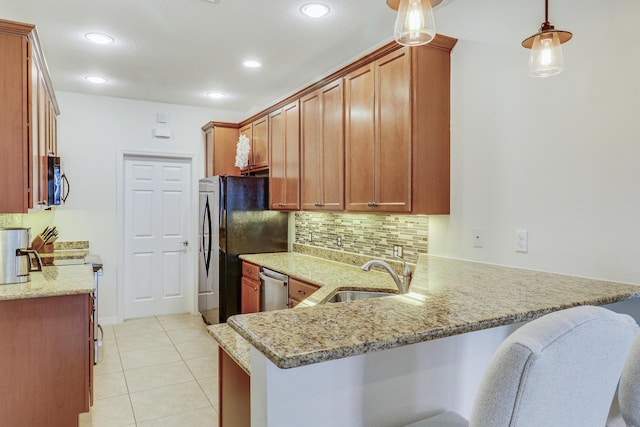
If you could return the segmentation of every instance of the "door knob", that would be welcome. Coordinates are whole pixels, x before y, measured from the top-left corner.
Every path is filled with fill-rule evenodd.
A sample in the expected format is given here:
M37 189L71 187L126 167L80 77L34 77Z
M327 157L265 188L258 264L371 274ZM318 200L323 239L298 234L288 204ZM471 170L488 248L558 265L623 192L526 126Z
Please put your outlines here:
M187 247L189 245L189 241L187 240L186 240L182 242L183 246Z

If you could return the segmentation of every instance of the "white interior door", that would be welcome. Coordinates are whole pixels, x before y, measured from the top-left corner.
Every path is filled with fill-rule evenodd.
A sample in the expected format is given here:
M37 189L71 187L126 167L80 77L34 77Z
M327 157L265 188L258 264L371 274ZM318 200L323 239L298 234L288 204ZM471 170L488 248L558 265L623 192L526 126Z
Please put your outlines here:
M191 212L191 160L132 156L126 156L124 163L124 273L125 302L124 319L166 314L181 313L189 311L193 293L188 291L189 277L188 271L190 247L189 243Z

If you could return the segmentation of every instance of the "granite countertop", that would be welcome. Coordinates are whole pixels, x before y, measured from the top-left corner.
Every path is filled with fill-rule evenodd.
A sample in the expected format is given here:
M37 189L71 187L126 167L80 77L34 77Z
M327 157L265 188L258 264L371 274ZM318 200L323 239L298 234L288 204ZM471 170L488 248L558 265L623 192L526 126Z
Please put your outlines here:
M225 352L233 358L236 363L248 374L250 375L250 348L249 343L230 327L226 323L213 325L207 327L209 334L214 337Z
M553 311L579 305L602 305L640 297L639 286L492 265L425 255L420 257L413 277L410 294L385 297L344 303L311 305L327 299L338 288L356 288L364 282L350 282L351 278L375 281L376 273L363 273L354 267L293 253L248 255L242 258L300 279L325 286L310 297L306 306L300 308L231 316L227 324L280 368L292 368L371 352L533 319ZM342 275L343 268L356 270L346 276ZM388 285L363 285L383 288Z
M318 304L327 300L338 288L348 290L374 290L390 292L397 292L398 290L394 282L388 274L374 271L365 272L354 266L297 253L271 253L265 254L240 255L240 259L283 273L300 280L320 286L319 290L297 305L294 310ZM226 324L208 326L208 331L216 340L222 349L241 366L244 371L250 374L250 344L234 330Z
M0 300L9 300L33 298L58 296L90 293L94 291L94 279L92 265L70 265L68 266L44 266L41 272L31 272L29 282L17 284L6 284L0 285Z
M374 271L366 272L355 266L302 254L301 253L280 253L241 255L241 259L279 272L303 281L320 286L319 290L314 293L295 307L297 309L323 303L337 290L361 290L390 292L395 293L399 292L395 283L389 274L385 272Z

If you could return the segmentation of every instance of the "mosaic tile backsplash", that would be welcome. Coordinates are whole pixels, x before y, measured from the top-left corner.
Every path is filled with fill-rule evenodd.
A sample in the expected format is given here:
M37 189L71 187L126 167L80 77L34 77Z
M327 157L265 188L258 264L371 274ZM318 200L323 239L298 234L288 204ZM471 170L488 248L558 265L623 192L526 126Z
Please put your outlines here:
M378 215L356 214L301 212L295 212L295 244L347 252L377 258L393 259L393 245L399 245L403 247L403 257L407 262L416 263L419 255L428 253L428 216L400 215ZM337 245L340 237L342 246Z

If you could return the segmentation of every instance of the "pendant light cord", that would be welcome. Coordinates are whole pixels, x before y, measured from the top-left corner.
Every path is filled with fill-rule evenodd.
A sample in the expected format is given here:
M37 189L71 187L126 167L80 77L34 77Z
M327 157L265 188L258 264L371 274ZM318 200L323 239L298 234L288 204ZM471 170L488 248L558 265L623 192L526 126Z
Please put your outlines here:
M548 14L548 0L545 0L545 22L549 23Z

